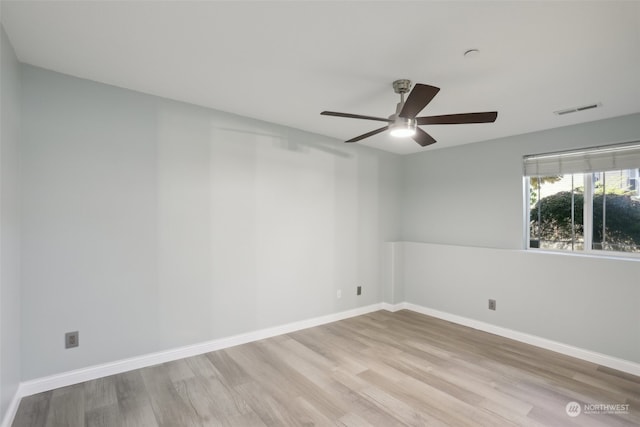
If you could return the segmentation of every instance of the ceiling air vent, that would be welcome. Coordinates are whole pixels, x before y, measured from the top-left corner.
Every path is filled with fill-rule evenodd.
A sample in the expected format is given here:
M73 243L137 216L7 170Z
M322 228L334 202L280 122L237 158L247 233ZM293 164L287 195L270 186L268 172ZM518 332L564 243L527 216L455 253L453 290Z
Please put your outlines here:
M571 108L555 111L554 110L554 114L558 115L562 115L593 109L601 107L603 105L600 103L594 103L596 104L592 104L576 107Z

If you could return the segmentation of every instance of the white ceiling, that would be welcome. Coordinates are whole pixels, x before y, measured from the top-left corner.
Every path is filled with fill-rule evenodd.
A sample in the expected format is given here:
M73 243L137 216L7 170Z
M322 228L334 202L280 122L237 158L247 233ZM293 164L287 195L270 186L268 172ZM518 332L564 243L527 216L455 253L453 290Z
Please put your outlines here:
M19 59L25 63L92 80L277 123L345 140L379 127L379 122L320 116L322 109L385 117L393 113L399 98L392 90L391 82L401 77L442 88L420 115L430 115L498 110L496 123L422 127L439 141L433 148L440 148L640 112L640 1L569 2L451 2L357 2L299 2L75 1L2 1L1 19ZM400 154L426 150L411 140L395 139L384 133L359 143ZM552 111L599 102L602 108L557 117ZM481 50L476 58L464 58L463 53L472 48Z

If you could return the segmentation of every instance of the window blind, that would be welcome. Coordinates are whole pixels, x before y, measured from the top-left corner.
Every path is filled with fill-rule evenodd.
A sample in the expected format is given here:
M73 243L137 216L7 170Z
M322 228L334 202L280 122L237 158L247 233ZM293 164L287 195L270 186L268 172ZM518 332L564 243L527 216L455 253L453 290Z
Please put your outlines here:
M556 176L571 173L578 173L601 172L613 170L631 169L640 168L640 140L635 142L570 151L524 156L524 176Z

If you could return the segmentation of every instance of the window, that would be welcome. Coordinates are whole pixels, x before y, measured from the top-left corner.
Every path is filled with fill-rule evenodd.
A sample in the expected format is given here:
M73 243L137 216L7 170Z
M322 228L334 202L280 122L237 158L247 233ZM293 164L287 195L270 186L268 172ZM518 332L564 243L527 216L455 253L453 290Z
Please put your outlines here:
M624 253L640 253L640 142L575 151L540 155L525 156L524 161L526 192L529 201L527 214L528 246L534 248L589 252Z

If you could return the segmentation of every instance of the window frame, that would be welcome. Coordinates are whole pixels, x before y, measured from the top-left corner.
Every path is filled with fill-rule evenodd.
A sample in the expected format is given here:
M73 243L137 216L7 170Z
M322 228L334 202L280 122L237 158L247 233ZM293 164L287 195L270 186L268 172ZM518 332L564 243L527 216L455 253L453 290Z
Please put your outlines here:
M605 258L627 259L640 260L640 252L631 252L615 251L593 248L593 200L595 193L594 173L600 173L593 171L577 172L568 172L563 175L579 173L584 174L583 218L584 249L564 249L534 248L530 247L531 240L530 231L530 215L531 211L530 200L530 179L533 175L527 175L523 169L523 225L524 249L531 252L562 254L566 255L583 256ZM564 151L562 152L541 154L540 156L560 155L573 152L571 151ZM585 148L576 151L586 152L591 149ZM634 141L630 144L640 144L640 141ZM604 147L593 147L594 150L603 148ZM616 169L619 170L625 170L628 168ZM628 142L621 145L628 145ZM636 168L640 170L640 165Z

